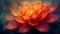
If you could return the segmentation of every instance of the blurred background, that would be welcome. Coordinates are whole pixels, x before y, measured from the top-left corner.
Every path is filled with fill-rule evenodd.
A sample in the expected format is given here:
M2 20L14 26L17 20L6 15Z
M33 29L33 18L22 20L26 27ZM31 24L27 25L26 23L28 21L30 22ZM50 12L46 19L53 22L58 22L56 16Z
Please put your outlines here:
M7 24L5 20L6 15L9 11L8 8L9 10L11 1L15 1L14 2L17 0L0 0L0 34L22 34L22 33L19 32L18 29L14 30L7 30L5 25ZM57 3L58 6L56 10L55 11L56 16L57 15L59 19L55 22L51 24L47 24L49 25L49 31L45 33L44 32L40 32L33 28L28 32L23 34L25 34L60 34L60 0L52 0L52 3ZM26 1L24 0L18 0L21 1ZM29 0L32 2L34 0ZM45 0L41 0L43 1ZM46 0L48 1L50 0Z

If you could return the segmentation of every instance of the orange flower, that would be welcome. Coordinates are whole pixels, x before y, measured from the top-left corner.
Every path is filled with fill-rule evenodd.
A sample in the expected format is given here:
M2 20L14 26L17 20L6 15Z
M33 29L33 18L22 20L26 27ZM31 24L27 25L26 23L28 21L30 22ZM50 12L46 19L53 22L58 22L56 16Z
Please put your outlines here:
M28 31L33 27L34 27L39 31L43 32L47 32L48 30L48 24L46 23L51 23L57 20L57 18L53 13L53 12L57 7L57 5L55 4L51 4L51 6L47 7L47 4L46 3L38 2L35 4L36 3L29 4L28 2L24 2L23 6L18 6L18 8L16 9L12 9L11 12L14 17L15 18L11 19L13 17L9 17L7 20L10 22L7 24L7 28L10 29L14 29L19 28L19 31L22 33L24 33Z

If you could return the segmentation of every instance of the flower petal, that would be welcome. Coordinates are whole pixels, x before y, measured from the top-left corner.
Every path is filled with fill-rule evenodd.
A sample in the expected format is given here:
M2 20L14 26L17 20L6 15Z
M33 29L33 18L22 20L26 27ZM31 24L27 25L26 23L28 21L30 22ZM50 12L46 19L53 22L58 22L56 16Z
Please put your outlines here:
M48 30L48 25L46 24L42 24L37 26L36 25L36 29L39 31L43 32L47 32Z
M6 28L12 30L12 29L16 29L19 25L18 23L14 21L10 21L6 26Z
M11 12L14 16L18 16L17 10L15 9L13 10L11 10Z
M19 30L21 33L25 33L29 31L31 27L32 26L30 26L27 24L21 24Z
M58 5L54 4L48 9L50 14L51 13L58 7L56 6Z
M57 19L58 18L54 15L49 15L47 18L47 22L50 23L55 22Z
M41 9L43 12L46 8L46 3L43 3Z
M26 21L21 17L16 17L15 20L20 23L26 23Z
M39 16L39 20L43 20L48 14L48 11L46 10L42 12Z
M28 21L29 24L33 26L35 26L39 23L38 22L37 20L32 20Z

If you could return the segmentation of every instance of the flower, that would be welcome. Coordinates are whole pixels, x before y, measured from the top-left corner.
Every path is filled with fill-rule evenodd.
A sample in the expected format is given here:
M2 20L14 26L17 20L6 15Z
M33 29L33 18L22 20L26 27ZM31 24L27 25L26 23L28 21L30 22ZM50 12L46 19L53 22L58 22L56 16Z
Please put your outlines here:
M52 4L49 6L48 7L46 3L39 2L35 3L34 2L31 4L27 2L24 2L22 6L18 6L18 8L16 9L11 9L11 14L15 17L7 17L7 20L10 22L6 25L7 29L8 29L12 30L18 28L20 29L18 30L22 33L25 33L29 31L32 27L36 28L37 30L43 32L47 32L48 30L48 24L46 23L52 23L56 21L57 19L56 15L53 14L54 10L58 7L57 6L56 4Z

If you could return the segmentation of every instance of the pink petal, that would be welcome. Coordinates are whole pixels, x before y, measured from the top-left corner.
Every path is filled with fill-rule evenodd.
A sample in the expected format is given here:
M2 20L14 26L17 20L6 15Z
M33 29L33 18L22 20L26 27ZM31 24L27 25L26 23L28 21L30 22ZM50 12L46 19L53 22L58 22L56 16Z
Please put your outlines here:
M21 33L25 33L29 31L31 27L32 26L30 26L27 24L21 24L19 30Z
M48 30L48 25L46 24L40 24L42 25L37 25L36 28L38 31L43 32L47 32Z
M50 7L49 8L48 10L50 14L51 13L55 10L56 10L57 6L58 5L54 4Z
M48 15L47 20L45 20L49 23L55 22L57 20L57 16L53 15Z
M6 28L12 30L12 29L16 29L17 28L19 24L18 23L14 21L10 21L6 26Z

